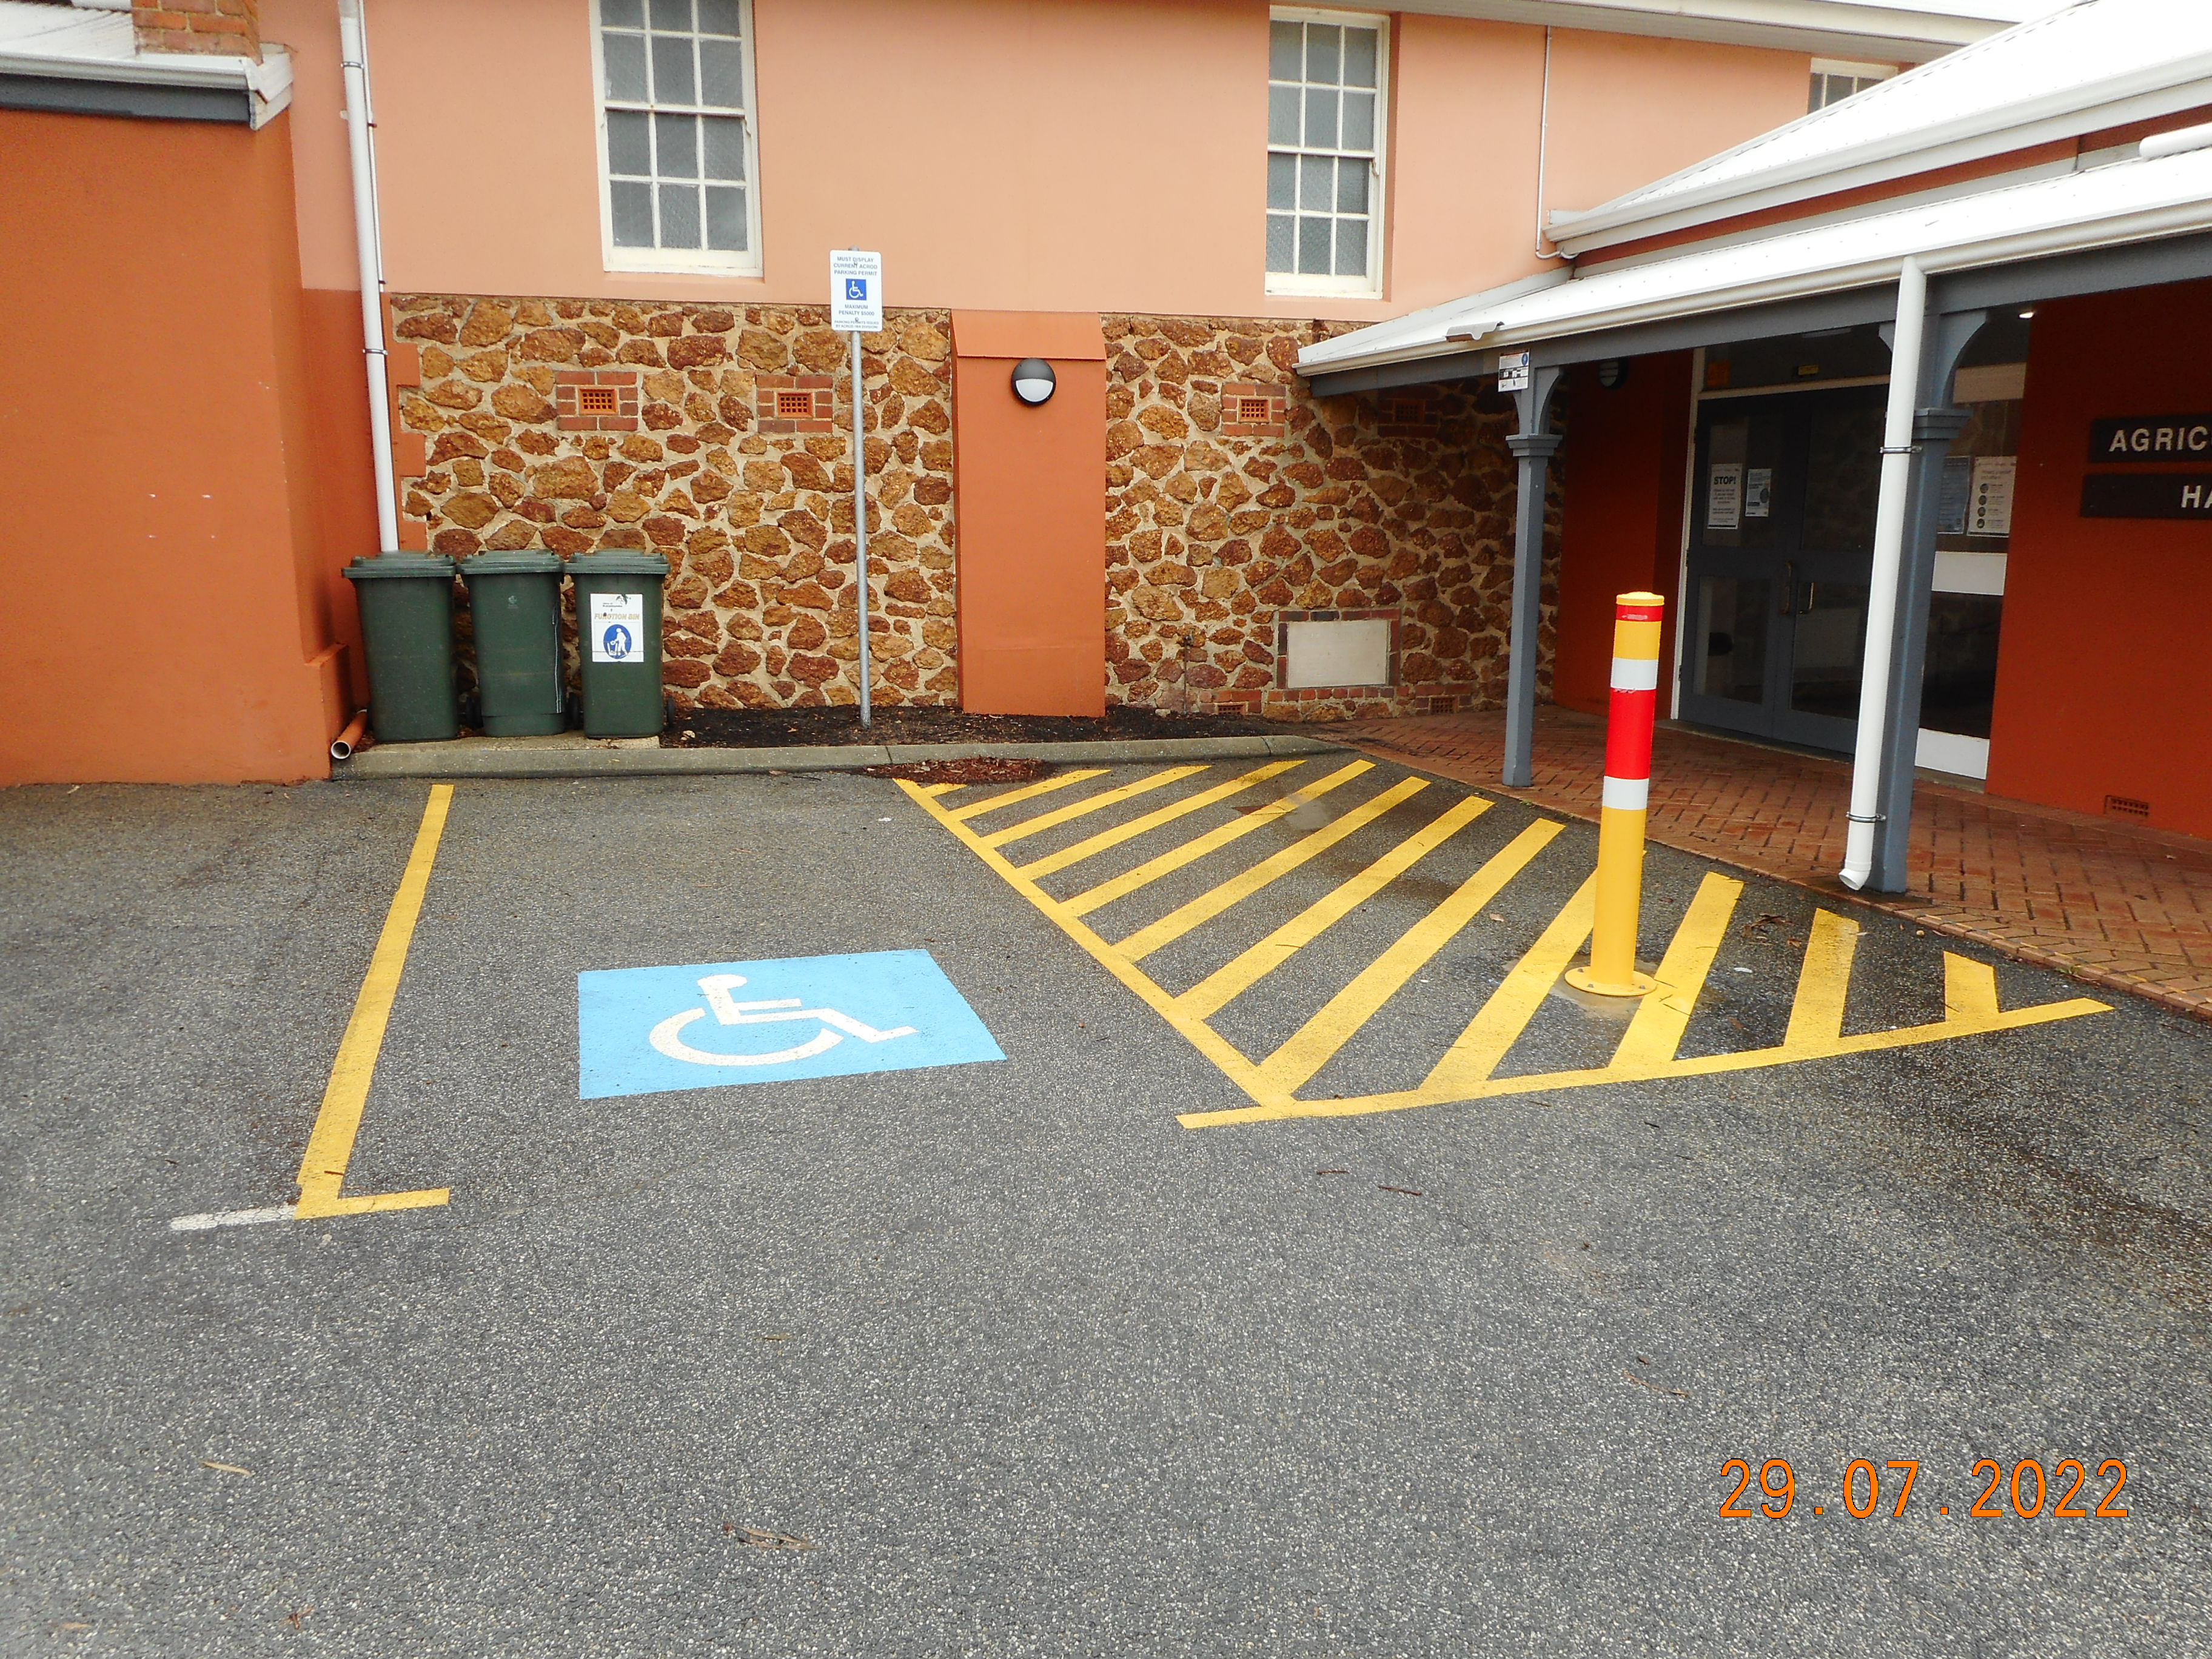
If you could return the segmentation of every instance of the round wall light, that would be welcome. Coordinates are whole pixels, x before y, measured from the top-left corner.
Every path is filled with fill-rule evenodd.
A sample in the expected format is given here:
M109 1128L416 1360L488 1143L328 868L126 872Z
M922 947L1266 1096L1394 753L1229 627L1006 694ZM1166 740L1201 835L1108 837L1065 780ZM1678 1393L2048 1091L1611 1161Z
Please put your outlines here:
M1018 398L1025 404L1035 406L1043 404L1053 396L1056 385L1055 374L1049 363L1041 359L1029 358L1018 362L1012 372L1012 383L1013 391Z
M1629 362L1625 359L1617 358L1601 361L1596 367L1596 378L1601 386L1608 390L1616 389L1626 382L1629 374Z

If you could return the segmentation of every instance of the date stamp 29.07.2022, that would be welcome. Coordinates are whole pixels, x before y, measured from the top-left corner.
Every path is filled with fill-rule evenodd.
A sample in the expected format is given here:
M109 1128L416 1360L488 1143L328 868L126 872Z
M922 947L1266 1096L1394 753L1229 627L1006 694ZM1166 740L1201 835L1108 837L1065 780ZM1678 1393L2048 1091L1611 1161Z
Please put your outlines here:
M2130 1474L2124 1461L2107 1457L2098 1462L2094 1480L2083 1459L2068 1455L2048 1468L2036 1457L2018 1458L2009 1468L1996 1459L1981 1458L1972 1465L1972 1481L1980 1491L1962 1514L1973 1518L2124 1519L2130 1512L2118 1502ZM1905 1516L1923 1466L1919 1459L1887 1459L1880 1466L1863 1456L1845 1464L1839 1488L1842 1510L1852 1519ZM1723 1479L1734 1484L1717 1510L1722 1518L1780 1520L1792 1514L1799 1498L1796 1472L1785 1458L1768 1458L1758 1466L1754 1490L1753 1465L1746 1459L1730 1458L1723 1465ZM1809 1511L1816 1516L1828 1513L1829 1504L1812 1502ZM1953 1514L1950 1504L1938 1503L1938 1514Z

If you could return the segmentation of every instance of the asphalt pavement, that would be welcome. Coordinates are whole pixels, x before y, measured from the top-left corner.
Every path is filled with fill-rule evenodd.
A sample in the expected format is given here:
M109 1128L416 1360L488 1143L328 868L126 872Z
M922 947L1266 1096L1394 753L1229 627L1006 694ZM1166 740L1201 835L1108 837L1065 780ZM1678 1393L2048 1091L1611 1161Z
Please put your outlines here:
M1589 875L1595 831L1502 798L1188 1030L1161 1009L1285 929L1467 794L1433 782L1128 969L1052 908L1199 836L1261 822L1082 918L1120 941L1409 779L1384 764L1302 804L1279 798L1350 758L1323 756L1044 875L1007 872L1246 772L1242 760L1154 786L1132 765L956 821L1001 785L935 796L853 774L462 782L453 787L343 1177L346 1194L451 1194L410 1209L201 1225L293 1204L307 1147L434 787L405 780L276 789L22 788L0 793L0 1036L9 1108L0 1119L0 1653L32 1655L781 1656L2191 1655L2212 1650L2212 1029L2120 996L2062 1019L1721 1071L1591 1081L1626 1030L1621 1012L1543 994L1494 1079L1557 1081L1386 1112L1362 1103L1416 1091ZM1824 900L1748 880L1684 1006L1683 1057L1778 1048L1807 1028L1797 987ZM1941 1023L1986 963L2005 1011L2078 1000L2075 983L1857 909L1844 1035ZM1383 955L1504 853L1537 849L1364 1020L1315 1023ZM1280 1114L1222 1121L1259 1098L1202 1042L1256 1060L1316 1029L1335 1035ZM1666 957L1718 866L1653 851L1644 953ZM580 1057L580 976L668 968L696 972L605 979L614 1050ZM986 849L995 825L1142 784L1125 802ZM986 1036L932 1049L963 1006ZM664 1060L706 1086L654 1087Z

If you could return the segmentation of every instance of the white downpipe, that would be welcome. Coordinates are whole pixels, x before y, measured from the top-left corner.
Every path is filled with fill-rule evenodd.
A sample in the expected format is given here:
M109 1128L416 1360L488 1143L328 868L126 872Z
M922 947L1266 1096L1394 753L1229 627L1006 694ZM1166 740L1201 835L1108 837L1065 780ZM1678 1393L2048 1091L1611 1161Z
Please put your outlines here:
M1862 889L1871 873L1877 830L1891 665L1896 649L1895 619L1905 534L1927 301L1925 273L1917 258L1907 257L1901 266L1887 408L1862 681L1843 883L1854 891Z
M360 276L380 553L398 549L398 506L393 471L387 359L382 314L383 276L374 159L373 118L362 0L337 0Z

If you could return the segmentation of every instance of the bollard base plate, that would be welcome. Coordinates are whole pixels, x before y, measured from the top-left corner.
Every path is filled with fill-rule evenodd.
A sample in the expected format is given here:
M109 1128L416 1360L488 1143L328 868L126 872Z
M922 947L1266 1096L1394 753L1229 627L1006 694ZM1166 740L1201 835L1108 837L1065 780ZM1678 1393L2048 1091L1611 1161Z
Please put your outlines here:
M1607 997L1633 998L1644 996L1656 988L1657 981L1646 974L1635 973L1631 982L1625 984L1596 979L1589 965L1568 969L1562 976L1567 985L1584 994Z

